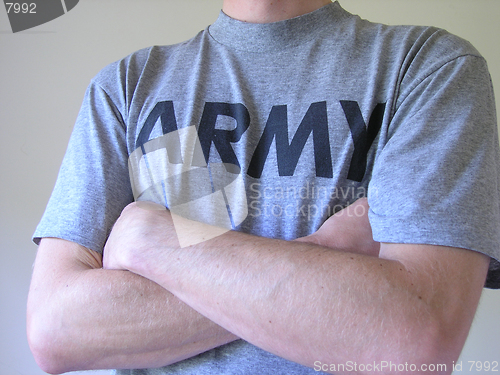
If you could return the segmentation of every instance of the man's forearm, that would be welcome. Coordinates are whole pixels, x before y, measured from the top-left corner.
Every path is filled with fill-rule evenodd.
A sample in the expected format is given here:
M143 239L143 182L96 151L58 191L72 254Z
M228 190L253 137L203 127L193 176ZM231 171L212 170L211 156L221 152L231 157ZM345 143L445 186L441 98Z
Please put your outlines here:
M407 305L412 296L397 285L396 273L408 272L395 262L332 250L304 243L277 241L231 232L206 243L179 251L163 262L157 261L145 276L154 280L204 315L251 343L275 354L311 367L316 360L325 363L342 363L349 360L361 363L365 360L387 360L398 357L408 343L399 342L401 321L414 319L411 325L404 328L414 330L409 337L420 338L423 344L427 333L420 324L427 313L425 304L417 301ZM378 345L384 346L385 357L375 352Z
M407 362L417 365L443 362L448 365L448 370L441 373L450 373L452 361L457 359L464 342L477 304L487 269L487 263L483 256L469 251L428 246L418 247L385 246L383 252L386 258L340 251L308 243L280 241L231 232L197 245L180 249L175 246L166 246L172 241L162 241L165 232L174 233L168 213L146 213L132 210L126 213L122 224L126 227L135 222L126 220L130 212L137 214L138 225L149 229L155 222L160 230L148 231L149 240L145 240L140 248L127 252L133 255L129 269L158 283L205 316L243 339L280 356L312 367L316 361L332 364L355 360L359 363L389 361L394 363ZM448 263L453 258L455 268L433 272L436 265ZM455 271L470 281L462 290ZM149 247L149 242L161 245ZM158 239L152 232L160 233Z
M62 240L42 240L38 262L33 277L34 283L30 292L28 308L28 331L32 348L42 368L51 372L63 372L73 370L112 368L131 368L160 367L192 356L236 339L236 337L198 313L175 297L168 291L151 281L130 272L98 269L93 265L82 263L64 268L69 272L37 283L37 277L54 273L42 271L47 265L42 264L45 251L52 241ZM52 257L58 257L57 246L49 249ZM50 295L45 292L51 288Z

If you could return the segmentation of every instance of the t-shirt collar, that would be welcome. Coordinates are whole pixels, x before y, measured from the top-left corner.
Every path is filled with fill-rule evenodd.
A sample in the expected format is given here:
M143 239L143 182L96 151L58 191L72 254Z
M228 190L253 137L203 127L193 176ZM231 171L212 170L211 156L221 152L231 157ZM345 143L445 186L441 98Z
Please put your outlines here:
M270 23L251 23L237 20L230 17L221 11L218 18L214 24L209 27L209 33L217 42L233 49L252 52L263 52L280 50L298 46L313 40L327 29L332 27L332 23L344 18L347 14L337 1L320 8L310 13L286 20Z

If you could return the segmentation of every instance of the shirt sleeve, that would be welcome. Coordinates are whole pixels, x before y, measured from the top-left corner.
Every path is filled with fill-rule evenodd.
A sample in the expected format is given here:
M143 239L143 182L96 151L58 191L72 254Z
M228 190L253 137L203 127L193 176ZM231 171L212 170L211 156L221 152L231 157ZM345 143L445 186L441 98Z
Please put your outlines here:
M87 91L64 157L55 186L45 211L33 237L34 242L38 244L42 237L55 237L75 242L97 252L101 252L113 225L124 207L134 200L129 180L128 165L128 155L126 143L126 127L120 112L106 93L98 84L92 82Z
M390 123L381 135L382 146L376 157L372 178L369 188L370 218L375 239L379 242L429 244L466 248L486 254L492 258L487 286L499 288L500 280L500 173L499 142L493 90L486 63L480 56L464 55L453 59L419 77L412 77L402 88Z

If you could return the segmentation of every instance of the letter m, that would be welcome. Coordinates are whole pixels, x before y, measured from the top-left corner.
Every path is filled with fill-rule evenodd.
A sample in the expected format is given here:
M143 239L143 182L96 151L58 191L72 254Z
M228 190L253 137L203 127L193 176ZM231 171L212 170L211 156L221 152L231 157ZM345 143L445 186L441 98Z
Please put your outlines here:
M262 174L269 152L273 140L276 139L276 147L278 171L280 176L293 176L300 156L307 141L311 133L313 134L313 140L316 175L320 177L333 178L333 173L332 160L330 147L328 125L326 102L318 102L311 105L299 126L290 144L289 141L288 132L287 105L273 107L267 121L264 131L251 159L247 172L249 176L256 178L260 178Z

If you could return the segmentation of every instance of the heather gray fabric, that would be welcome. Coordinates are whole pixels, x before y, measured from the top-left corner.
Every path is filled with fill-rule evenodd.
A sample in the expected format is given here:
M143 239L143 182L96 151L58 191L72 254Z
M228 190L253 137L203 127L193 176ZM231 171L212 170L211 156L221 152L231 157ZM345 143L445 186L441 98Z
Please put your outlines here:
M163 139L196 125L199 148L208 164L234 165L245 188L248 210L242 224L231 221L235 229L262 236L291 240L314 232L328 216L367 194L371 208L370 217L375 239L382 242L434 244L467 248L493 257L486 287L500 288L500 236L500 182L497 125L491 81L484 58L467 42L440 29L426 27L392 26L371 23L344 11L336 2L309 14L273 24L251 24L234 20L221 13L216 23L183 44L143 49L103 69L89 85L53 194L33 238L58 237L77 242L96 251L102 251L105 240L122 208L138 196L129 179L128 158L133 152L150 170L154 188L138 192L168 206L170 198L160 190L184 191L196 196L200 188L192 178L164 179L160 170L147 164L163 152L168 161L174 160ZM303 374L317 372L271 355L241 340L161 370L117 371L122 374Z

